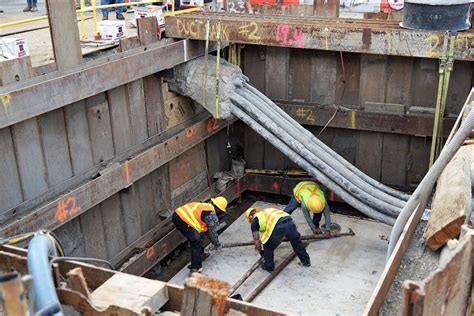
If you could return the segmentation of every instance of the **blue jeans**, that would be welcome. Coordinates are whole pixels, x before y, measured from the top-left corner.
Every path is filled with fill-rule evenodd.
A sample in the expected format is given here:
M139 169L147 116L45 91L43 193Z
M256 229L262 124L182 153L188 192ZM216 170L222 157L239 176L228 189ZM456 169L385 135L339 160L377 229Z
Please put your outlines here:
M27 0L27 5L30 7L36 7L37 5L37 0Z
M115 4L124 3L124 0L101 0L101 5ZM124 7L115 7L115 10L116 14L121 13L124 11ZM110 10L109 8L105 8L101 10L103 14L108 14Z
M190 269L198 269L202 267L202 264L204 252L204 248L201 235L197 231L191 227L186 223L175 213L173 213L172 220L178 230L189 240L191 247L191 265L187 267Z
M298 231L291 217L287 216L279 219L268 241L264 245L264 262L266 270L274 270L275 266L274 261L274 251L282 241L285 236L290 242L293 249L302 263L310 263L310 258L300 238L301 236Z

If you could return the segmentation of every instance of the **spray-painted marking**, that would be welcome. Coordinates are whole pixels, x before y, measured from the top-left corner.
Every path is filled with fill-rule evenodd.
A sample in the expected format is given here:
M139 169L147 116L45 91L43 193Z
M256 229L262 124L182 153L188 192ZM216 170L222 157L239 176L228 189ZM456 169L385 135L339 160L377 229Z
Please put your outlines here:
M281 43L286 46L295 46L299 48L303 46L304 39L303 38L303 33L301 29L296 28L292 29L287 25L278 25L276 30L275 37L276 42Z
M146 252L146 256L147 260L149 260L153 259L155 254L154 247L152 246L148 248L147 248Z
M245 37L250 40L259 40L262 38L258 35L257 35L259 28L258 24L256 22L252 22L249 24L250 23L245 23L241 26L239 28L239 34L243 35Z
M467 51L470 56L474 55L474 49L473 51L474 43L474 35L470 34L458 34L455 39L454 50ZM446 52L444 49L443 38L436 34L431 34L429 40L432 46L429 48L427 53L429 57L439 58L440 57L446 56Z
M59 201L57 206L55 215L55 219L61 222L62 223L66 222L66 220L71 218L73 217L80 212L81 208L78 206L76 201L74 197L70 196L65 200L63 199Z
M124 165L124 167L125 179L127 184L130 183L130 179L129 166L129 161L127 160Z
M353 111L351 113L351 128L354 129L355 129L356 125L356 113L357 112Z
M313 110L312 109L302 108L298 108L296 111L296 116L310 122L315 122L315 118L313 114Z
M1 97L2 103L4 108L6 108L10 106L11 101L11 97L10 93L6 93L8 94L3 94Z
M187 139L191 139L193 136L193 130L194 129L190 128L186 131L186 137Z

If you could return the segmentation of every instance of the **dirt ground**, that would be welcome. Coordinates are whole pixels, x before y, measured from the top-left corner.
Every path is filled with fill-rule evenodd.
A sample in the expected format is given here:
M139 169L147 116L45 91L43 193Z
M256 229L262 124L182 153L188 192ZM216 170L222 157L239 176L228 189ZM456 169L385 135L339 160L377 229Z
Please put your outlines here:
M415 281L422 280L438 267L439 257L439 251L433 251L425 245L425 243L422 237L427 221L421 221L416 230L411 243L401 263L394 282L391 287L389 292L381 309L379 315L383 316L394 315L400 315L401 295L401 289L403 281L408 280L413 280Z

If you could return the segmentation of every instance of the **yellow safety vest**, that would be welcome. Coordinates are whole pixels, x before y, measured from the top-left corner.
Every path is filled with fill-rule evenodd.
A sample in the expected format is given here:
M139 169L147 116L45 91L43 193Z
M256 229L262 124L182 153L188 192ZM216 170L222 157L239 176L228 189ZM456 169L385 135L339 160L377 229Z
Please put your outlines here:
M262 234L261 241L264 245L268 241L279 219L286 216L289 216L289 214L281 210L274 208L268 208L258 212L254 215L258 218L259 224L259 230Z
M324 205L326 204L326 200L324 194L324 193L319 186L315 182L309 181L302 181L297 184L293 191L295 199L297 200L297 202L301 204L302 200L306 204L308 200L311 196L315 195L320 199L323 201Z
M215 212L215 209L213 205L209 203L203 203L193 202L184 205L175 210L178 216L186 223L195 229L198 233L207 232L208 230L207 224L203 220L202 222L201 216L203 211L210 211Z

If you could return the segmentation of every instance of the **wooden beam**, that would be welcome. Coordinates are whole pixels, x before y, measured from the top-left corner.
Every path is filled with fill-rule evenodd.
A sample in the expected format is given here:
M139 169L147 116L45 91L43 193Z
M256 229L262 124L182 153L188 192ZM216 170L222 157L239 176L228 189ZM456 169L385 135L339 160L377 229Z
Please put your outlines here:
M228 42L257 45L326 50L348 52L415 57L438 58L444 55L442 43L447 35L442 32L403 29L399 26L399 22L393 21L349 19L329 19L313 17L240 14L238 15L218 12L194 12L177 16L169 16L165 18L167 37L182 38L205 40L206 34L206 22L209 18L211 28L210 39L215 40L219 23L221 23L223 40ZM457 34L455 49L455 60L474 61L474 32L471 30Z
M23 217L4 226L1 230L2 236L11 236L41 229L53 230L74 218L145 176L207 138L228 125L233 121L219 121L214 124L214 120L209 118L209 114L204 113L197 116L193 125L185 130L174 128L163 133L163 141L156 145L140 153L128 160L116 163L102 171L99 176L65 194L58 197Z
M170 69L176 65L200 56L204 54L204 43L195 41L185 40L165 45L161 42L138 48L86 63L67 71L59 71L20 82L0 87L0 100L2 104L0 108L0 129L53 110L133 81L166 69ZM214 50L214 45L210 48Z
M299 123L303 125L318 126L325 126L329 121L329 127L369 131L411 135L422 136L431 136L433 127L433 117L405 114L373 113L355 109L342 108L334 106L322 106L314 103L291 101L275 101L279 106ZM452 118L443 118L443 137L447 137L456 120Z
M462 146L445 168L437 182L436 192L432 204L430 217L426 226L423 237L430 248L436 250L446 244L449 240L458 236L461 231L461 227L464 223L466 218L471 211L471 201L472 197L471 190L471 164L474 160L474 145Z
M170 217L163 221L163 226L166 225L171 224L172 228L170 232L163 238L157 241L153 240L148 240L148 246L144 249L129 262L126 265L121 271L137 275L143 275L146 273L171 252L184 242L187 241L179 231L175 229L171 221L171 217ZM229 202L234 200L241 195L242 192L246 190L247 187L246 176L245 176L230 184L225 191L218 193L215 191L216 184L212 185L211 187L192 199L195 201L204 201L218 194L227 198ZM143 244L144 239L139 242Z

